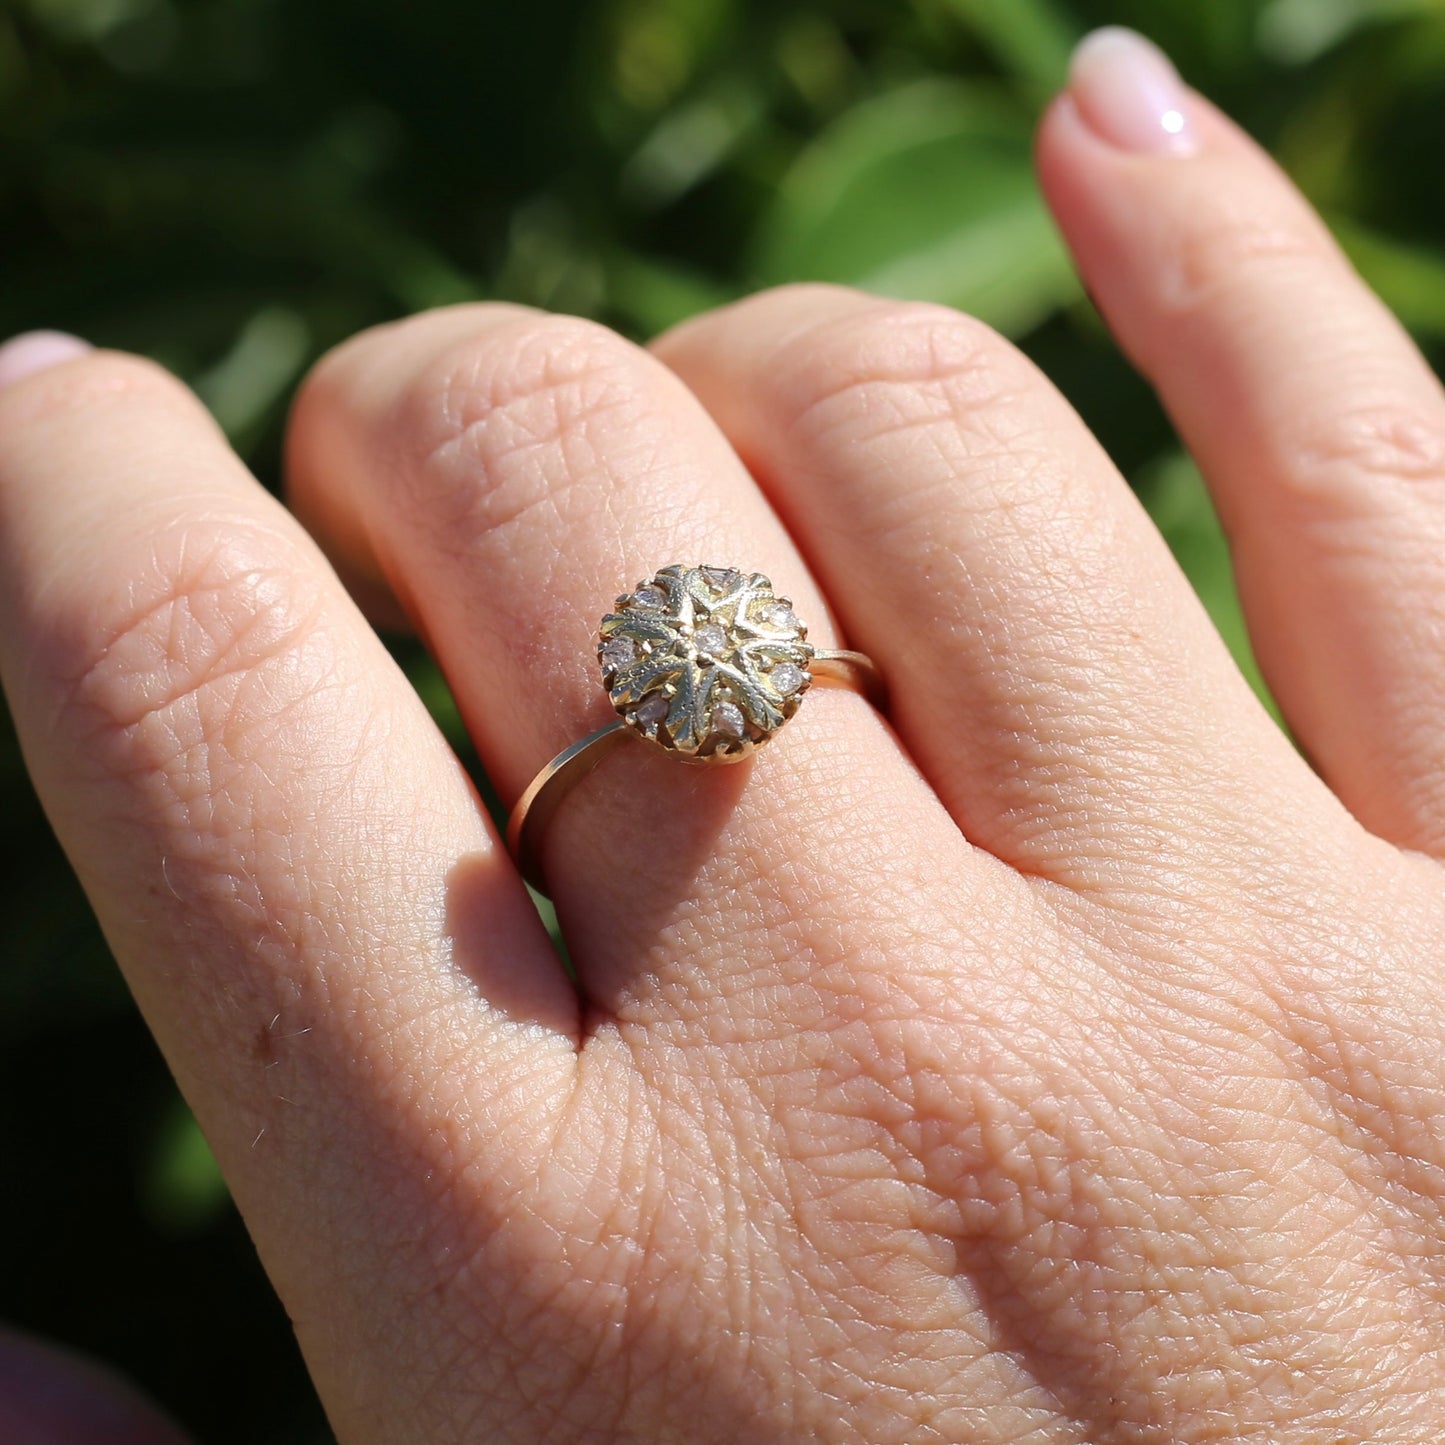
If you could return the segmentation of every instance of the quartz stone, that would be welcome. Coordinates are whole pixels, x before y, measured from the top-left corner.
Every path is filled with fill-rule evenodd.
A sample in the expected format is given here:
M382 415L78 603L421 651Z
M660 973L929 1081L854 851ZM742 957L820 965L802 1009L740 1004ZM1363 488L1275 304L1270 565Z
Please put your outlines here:
M789 662L783 662L773 667L769 675L774 687L780 695L786 697L796 693L803 685L806 676L799 667Z
M692 639L699 653L704 653L716 658L728 651L728 637L723 628L715 623L709 623L695 630Z
M665 720L670 709L670 699L659 691L645 697L636 708L633 715L639 725L650 731Z
M666 597L661 589L652 585L647 585L638 589L634 594L634 600L637 605L648 608L662 608L666 602Z
M616 670L627 666L635 660L637 653L636 644L632 638L624 635L611 638L603 646L600 652L600 659L604 668L608 670Z
M729 739L739 739L743 737L746 727L746 721L742 710L733 702L722 702L713 707L711 715L712 730L721 737Z

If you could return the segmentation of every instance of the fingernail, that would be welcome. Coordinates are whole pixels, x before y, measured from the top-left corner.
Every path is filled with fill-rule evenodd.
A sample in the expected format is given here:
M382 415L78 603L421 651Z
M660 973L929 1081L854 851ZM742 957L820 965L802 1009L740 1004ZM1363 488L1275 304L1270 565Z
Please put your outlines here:
M1122 27L1105 27L1085 36L1075 51L1071 62L1069 92L1084 120L1102 139L1126 151L1147 153L1186 155L1195 151L1198 142L1189 118L1189 93L1166 54L1140 34Z
M66 332L39 330L21 334L0 345L0 390L47 368L82 356L93 349L88 343Z

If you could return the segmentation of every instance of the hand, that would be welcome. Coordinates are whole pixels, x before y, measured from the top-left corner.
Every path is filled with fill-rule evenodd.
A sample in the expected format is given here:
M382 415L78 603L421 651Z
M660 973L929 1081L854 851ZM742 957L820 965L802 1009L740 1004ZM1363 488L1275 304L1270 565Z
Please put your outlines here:
M456 760L306 533L247 476L192 397L147 363L10 348L0 409L0 664L37 783L131 983L230 1179L344 1445L468 1442L1411 1442L1445 1436L1445 1067L1445 406L1435 379L1268 160L1136 41L1092 41L1040 134L1043 181L1100 307L1173 412L1221 507L1262 666L1317 776L1253 699L1146 516L1066 403L1000 338L949 311L812 287L767 294L686 325L643 353L594 325L495 305L434 312L358 338L322 363L297 403L288 456L293 501L359 599L403 607L440 657L489 774L511 800L549 756L609 716L592 657L597 619L620 591L669 561L737 563L772 575L826 646L845 638L880 661L894 699L887 723L854 694L820 691L750 767L690 770L639 745L618 751L570 797L546 833L544 863L581 986L574 990Z

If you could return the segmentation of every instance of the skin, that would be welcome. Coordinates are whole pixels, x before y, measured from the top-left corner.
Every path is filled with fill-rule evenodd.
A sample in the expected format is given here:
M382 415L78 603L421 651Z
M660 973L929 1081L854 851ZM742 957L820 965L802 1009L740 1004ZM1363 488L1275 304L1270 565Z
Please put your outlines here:
M1259 657L1313 771L1254 700L1144 512L1066 402L1002 339L957 313L814 286L769 293L689 323L643 351L590 323L491 305L438 311L360 336L321 363L296 404L287 464L294 520L245 473L195 399L149 363L100 352L58 364L0 391L0 667L37 785L139 1000L212 1143L287 1308L341 1443L821 1441L852 1445L1422 1441L1445 1436L1445 872L1445 401L1425 365L1267 158L1198 96L1188 97L1197 154L1129 153L1097 136L1067 96L1044 119L1039 173L1089 287L1200 459L1230 535ZM825 647L844 640L879 659L894 699L886 722L854 694L821 690L751 766L703 772L624 748L569 798L545 837L544 864L581 982L569 982L465 776L357 608L402 609L440 657L490 777L514 798L545 759L609 715L592 660L596 620L618 592L671 560L736 562L772 575Z

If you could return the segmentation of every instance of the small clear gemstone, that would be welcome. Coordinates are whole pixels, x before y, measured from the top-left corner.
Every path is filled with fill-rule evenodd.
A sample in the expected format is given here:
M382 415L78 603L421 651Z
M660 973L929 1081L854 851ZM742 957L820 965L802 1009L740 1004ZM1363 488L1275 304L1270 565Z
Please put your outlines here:
M712 730L722 738L737 739L743 737L747 725L743 712L736 704L729 702L718 703L712 710L711 717Z
M727 651L729 638L723 628L715 623L708 623L696 630L693 635L693 641L698 651L716 657Z
M615 636L605 643L600 652L600 659L605 669L614 670L627 666L635 660L637 651L636 645L633 639L627 636Z
M659 608L665 605L666 599L665 595L661 589L652 585L647 585L638 589L634 594L634 600L637 605L649 608Z
M633 716L638 724L647 729L652 729L665 720L670 709L670 700L662 692L655 692L644 698L634 711Z
M789 662L782 662L775 666L769 674L771 682L779 694L786 697L795 693L804 685L804 674L800 668Z
M780 629L791 630L797 628L799 624L798 619L789 604L779 601L773 601L763 611L763 620L772 626Z
M705 566L700 569L705 578L714 588L721 590L728 588L737 580L739 574L735 568L725 568Z

